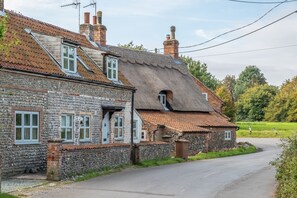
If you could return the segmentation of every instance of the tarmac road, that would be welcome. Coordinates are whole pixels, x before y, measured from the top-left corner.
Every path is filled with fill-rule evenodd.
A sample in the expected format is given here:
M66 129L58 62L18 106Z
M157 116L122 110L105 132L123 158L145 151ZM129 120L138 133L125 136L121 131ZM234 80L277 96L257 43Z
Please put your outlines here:
M51 198L55 197L72 198L152 198L162 197L195 198L268 198L273 197L275 186L275 180L274 178L275 172L274 168L269 165L269 162L276 158L281 149L277 145L280 140L274 139L244 139L244 141L248 141L263 149L263 152L253 154L192 162L158 167L139 169L132 169L106 176L100 177L83 182L75 183L56 189L35 194L34 197L47 197Z

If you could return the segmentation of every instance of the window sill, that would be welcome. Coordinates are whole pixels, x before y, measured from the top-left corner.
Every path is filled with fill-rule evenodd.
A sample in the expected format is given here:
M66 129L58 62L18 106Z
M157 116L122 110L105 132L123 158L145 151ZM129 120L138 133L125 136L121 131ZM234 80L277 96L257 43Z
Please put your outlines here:
M90 143L92 141L89 139L84 139L79 141L82 143Z
M123 141L125 139L123 138L116 138L113 140L118 141Z
M43 143L39 142L16 142L13 144L18 145L40 145Z

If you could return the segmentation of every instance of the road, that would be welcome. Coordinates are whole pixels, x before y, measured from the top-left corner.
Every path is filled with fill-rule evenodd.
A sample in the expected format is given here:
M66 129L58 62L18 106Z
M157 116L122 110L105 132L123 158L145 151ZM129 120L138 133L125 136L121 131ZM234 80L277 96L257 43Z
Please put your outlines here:
M106 176L100 177L83 182L70 184L60 188L35 194L35 197L37 197L90 198L149 198L161 197L194 198L267 198L273 197L275 185L275 181L274 177L275 171L268 163L274 159L281 150L276 144L280 142L275 139L244 139L254 144L259 147L263 148L263 152L253 154L216 159L191 162L158 167L139 169L132 169Z

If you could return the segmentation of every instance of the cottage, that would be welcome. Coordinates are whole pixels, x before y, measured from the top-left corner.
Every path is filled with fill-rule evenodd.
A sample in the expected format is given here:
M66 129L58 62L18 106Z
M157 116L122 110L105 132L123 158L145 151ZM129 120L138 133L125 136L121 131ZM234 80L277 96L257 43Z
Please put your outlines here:
M84 35L72 32L7 10L2 10L0 18L5 12L8 17L7 30L5 38L1 43L9 43L14 39L20 40L18 44L10 46L5 52L0 52L0 148L3 158L3 176L9 176L25 172L43 171L47 168L48 140L62 140L64 145L68 145L64 150L69 150L69 145L111 145L128 144L126 151L130 152L129 147L131 140L131 113L135 88L118 69L118 57L110 53L100 51L95 43L87 39ZM115 157L124 153L119 151L108 163L117 164L120 160ZM109 159L110 154L108 150L100 153L101 158L105 160ZM100 42L100 35L95 35L94 41ZM79 168L92 168L87 165ZM104 162L100 162L100 166L104 166ZM77 160L78 152L73 161Z
M192 75L188 72L187 66L183 63L179 57L178 49L179 43L175 37L175 27L171 27L171 35L167 35L164 43L164 55L150 52L133 50L114 46L106 45L106 39L99 44L100 50L118 55L119 69L132 85L136 87L137 91L135 95L135 107L143 122L140 139L144 141L165 141L171 143L172 153L175 149L175 141L179 139L186 139L190 141L190 155L203 151L226 149L235 147L236 141L236 126L227 120L229 119L221 113L221 109L222 101L212 92L201 83L198 79L194 79ZM91 32L96 28L88 24L83 24L81 27L89 26L87 29L81 28L81 33L92 39L92 35L96 35ZM106 36L106 27L101 24L102 35ZM103 17L101 11L99 16ZM208 100L207 96L212 98Z

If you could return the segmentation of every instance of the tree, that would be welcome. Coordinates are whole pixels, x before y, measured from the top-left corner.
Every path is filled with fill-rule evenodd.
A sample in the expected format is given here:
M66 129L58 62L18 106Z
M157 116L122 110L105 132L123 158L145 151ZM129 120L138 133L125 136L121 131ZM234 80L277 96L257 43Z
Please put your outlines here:
M242 93L244 93L247 89L252 87L255 85L261 85L266 84L266 80L263 73L262 74L260 70L258 67L254 66L247 66L240 74L238 80L237 78L236 83L234 91L235 100L239 100L238 99Z
M14 32L10 32L11 34L5 40L7 33L8 35L7 29L8 31L7 23L8 25L8 17L6 14L4 17L0 17L0 53L7 53L10 47L14 46L15 45L19 44L20 41L16 35L16 33Z
M253 87L248 89L241 95L236 104L237 111L236 115L236 119L239 121L262 121L264 117L265 113L265 109L269 104L269 103L275 96L277 92L277 87L268 85L269 84L264 84L266 85L256 85Z
M133 41L132 41L127 44L125 44L121 45L123 44L118 44L119 47L127 48L130 49L143 51L147 51L146 47L145 49L144 47L141 43L141 45L137 45L133 43Z
M200 61L198 61L194 60L190 57L181 56L181 58L186 65L187 63L188 69L192 75L199 79L203 84L214 91L215 91L219 84L220 83L218 79L216 79L214 75L207 71L207 65L204 63L200 63Z
M232 98L233 103L235 102L234 89L235 89L236 81L235 76L233 75L228 75L223 79L222 83L227 89Z
M222 109L222 112L227 116L233 121L235 120L235 116L236 110L235 105L233 100L232 95L230 92L228 87L224 84L221 84L216 90L216 94L224 101L224 105Z
M270 105L266 108L265 119L265 120L270 121L277 121L282 122L286 121L291 122L296 122L297 120L297 76L292 79L293 80L288 80L281 86L280 90L273 100L268 104Z

